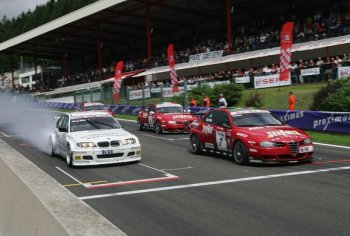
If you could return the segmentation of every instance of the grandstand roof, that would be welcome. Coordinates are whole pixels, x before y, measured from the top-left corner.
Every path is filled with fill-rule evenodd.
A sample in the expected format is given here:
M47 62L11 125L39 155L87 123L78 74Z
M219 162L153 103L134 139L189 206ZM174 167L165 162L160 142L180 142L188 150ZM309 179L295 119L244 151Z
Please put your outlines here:
M137 44L145 48L146 36L146 22L147 8L149 7L150 20L153 28L152 41L164 41L164 38L170 39L173 33L184 30L192 30L199 26L206 27L214 22L218 24L225 21L226 11L226 0L174 0L170 1L164 0L101 0L48 23L0 44L0 53L24 55L29 56L48 59L61 59L63 53L71 58L76 57L80 57L90 52L96 54L97 48L97 39L99 35L104 48L115 48L116 52L123 48L129 48ZM239 14L243 15L248 12L257 11L265 6L270 5L270 6L288 2L275 0L256 1L234 0L235 14ZM234 21L238 22L238 18L244 20L242 17L237 17Z

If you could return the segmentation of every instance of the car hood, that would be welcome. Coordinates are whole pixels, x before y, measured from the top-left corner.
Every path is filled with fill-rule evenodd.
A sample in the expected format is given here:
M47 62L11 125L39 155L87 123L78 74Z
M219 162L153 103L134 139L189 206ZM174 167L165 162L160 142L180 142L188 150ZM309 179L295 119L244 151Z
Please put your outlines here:
M73 132L68 134L69 137L76 141L83 142L97 142L104 141L117 140L121 140L127 138L136 138L137 140L136 136L135 136L123 129L102 129L98 130L93 130L85 131Z
M194 118L191 114L187 113L167 113L163 114L158 114L158 116L165 120L169 120L184 121L193 120Z
M306 133L299 129L294 128L289 126L285 126L281 125L283 126L274 126L252 127L241 127L237 133L236 134L237 136L248 137L254 137L254 139L258 139L260 141L271 141L275 142L294 141L301 141L305 139L310 138Z

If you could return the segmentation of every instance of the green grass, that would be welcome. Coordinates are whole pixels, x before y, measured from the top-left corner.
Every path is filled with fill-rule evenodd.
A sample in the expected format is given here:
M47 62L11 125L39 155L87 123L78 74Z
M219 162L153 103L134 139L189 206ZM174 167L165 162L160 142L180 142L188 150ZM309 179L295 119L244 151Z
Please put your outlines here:
M337 145L350 146L350 136L349 134L345 134L331 133L327 132L313 131L305 130L305 132L309 134L312 138L313 142L324 143Z
M255 90L253 89L248 89L243 91L243 94L241 99L237 106L240 107L244 107L246 99L253 93L257 92L262 95L263 103L262 109L288 110L288 92L292 90L295 95L296 99L296 110L310 110L313 101L313 97L316 92L327 84L323 83L318 83L316 84L309 84L289 86L279 87L260 89Z

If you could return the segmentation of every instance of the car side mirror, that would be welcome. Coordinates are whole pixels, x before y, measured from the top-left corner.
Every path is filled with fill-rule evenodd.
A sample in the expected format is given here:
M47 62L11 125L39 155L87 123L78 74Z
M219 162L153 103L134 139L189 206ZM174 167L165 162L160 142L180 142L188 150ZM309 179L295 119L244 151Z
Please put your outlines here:
M221 126L225 128L230 129L231 127L232 126L228 124L224 122L225 123L221 123Z
M68 132L68 128L64 127L60 127L59 129L58 127L59 132Z

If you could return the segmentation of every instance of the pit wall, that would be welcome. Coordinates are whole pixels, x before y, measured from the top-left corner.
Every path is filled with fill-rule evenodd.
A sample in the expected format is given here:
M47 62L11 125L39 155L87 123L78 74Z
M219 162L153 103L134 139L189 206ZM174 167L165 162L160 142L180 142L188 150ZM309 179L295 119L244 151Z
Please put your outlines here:
M125 235L122 231L117 228L99 214L60 185L53 179L0 139L0 236L80 236L114 236Z

